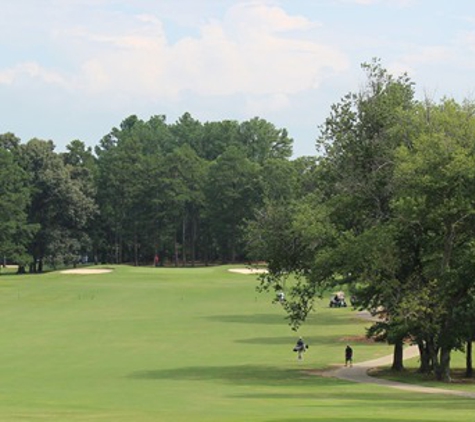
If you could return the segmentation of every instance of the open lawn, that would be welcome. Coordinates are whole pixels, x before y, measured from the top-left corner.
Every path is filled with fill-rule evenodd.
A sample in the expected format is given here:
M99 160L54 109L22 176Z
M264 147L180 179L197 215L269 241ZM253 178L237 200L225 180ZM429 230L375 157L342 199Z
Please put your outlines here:
M346 341L353 345L355 361L368 360L391 353L391 347L361 341L367 322L357 318L351 308L329 309L326 301L297 334L288 327L280 305L271 303L271 294L256 294L256 276L229 272L227 266L191 269L141 268L122 266L107 274L78 275L51 273L40 275L1 275L0 280L0 421L99 421L103 422L180 421L248 421L283 422L328 421L426 421L473 420L475 400L450 396L415 394L378 386L361 384L310 375L305 371L323 369L343 362ZM298 362L292 349L299 333L311 345L303 362Z

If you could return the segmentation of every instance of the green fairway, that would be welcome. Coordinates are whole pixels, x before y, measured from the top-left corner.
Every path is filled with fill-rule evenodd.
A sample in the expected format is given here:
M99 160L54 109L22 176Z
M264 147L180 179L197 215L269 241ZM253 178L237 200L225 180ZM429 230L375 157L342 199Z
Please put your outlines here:
M307 370L316 370L343 363L345 342L351 341L356 362L390 354L391 347L354 341L364 334L365 322L357 318L351 309L329 309L326 300L297 334L288 327L281 305L271 303L271 294L256 294L256 276L231 273L226 266L192 269L136 268L123 266L105 275L68 275L57 273L24 276L4 275L0 277L0 421L128 421L256 421L279 422L330 421L428 421L471 420L475 407L475 400L449 396L414 394L379 386L358 384L308 374ZM302 362L298 362L292 349L299 334L311 345Z

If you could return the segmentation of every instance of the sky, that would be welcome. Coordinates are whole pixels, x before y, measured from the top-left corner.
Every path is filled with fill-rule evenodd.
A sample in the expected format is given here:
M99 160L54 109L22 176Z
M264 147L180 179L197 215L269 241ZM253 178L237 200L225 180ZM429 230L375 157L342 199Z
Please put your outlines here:
M316 154L315 141L332 105L349 92L359 92L366 79L360 64L379 58L383 66L396 76L407 73L416 85L416 99L452 97L459 101L475 98L475 2L470 0L107 0L2 0L0 11L0 133L12 132L24 142L36 137L54 142L58 151L64 151L70 142L77 139L92 147L127 117L134 114L144 121L155 115L164 115L170 125L186 112L202 122L232 119L240 122L259 117L288 132L294 141L294 157Z

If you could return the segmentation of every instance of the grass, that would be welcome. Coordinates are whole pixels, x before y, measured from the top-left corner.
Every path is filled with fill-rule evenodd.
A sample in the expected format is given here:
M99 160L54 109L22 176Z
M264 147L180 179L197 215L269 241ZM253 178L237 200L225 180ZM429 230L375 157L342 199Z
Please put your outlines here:
M460 352L452 352L451 357L451 375L452 381L448 384L435 381L433 374L422 374L418 372L419 366L419 358L413 358L404 362L405 369L400 373L392 372L389 367L375 369L371 371L371 375L377 377L405 383L416 384L426 387L442 388L452 390L475 392L475 378L466 378L465 373L465 354Z
M475 409L475 399L417 394L370 385L358 384L306 374L308 370L323 369L343 362L345 342L350 341L355 352L355 360L366 360L392 353L388 346L360 341L367 323L357 319L349 308L328 309L327 299L297 334L288 327L281 305L271 303L271 294L256 294L256 276L229 273L226 266L194 269L137 268L123 266L106 275L65 275L58 273L39 275L2 275L0 281L0 421L112 421L116 422L167 421L250 421L283 422L330 421L430 421L469 420ZM311 345L303 362L298 362L292 348L299 334Z

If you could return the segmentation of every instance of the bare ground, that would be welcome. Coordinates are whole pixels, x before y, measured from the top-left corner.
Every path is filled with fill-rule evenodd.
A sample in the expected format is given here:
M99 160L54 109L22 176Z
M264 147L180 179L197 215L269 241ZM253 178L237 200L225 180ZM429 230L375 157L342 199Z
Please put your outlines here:
M228 271L235 273L244 274L259 274L266 273L269 271L266 269L255 269L241 268L237 268L235 269L229 269Z

